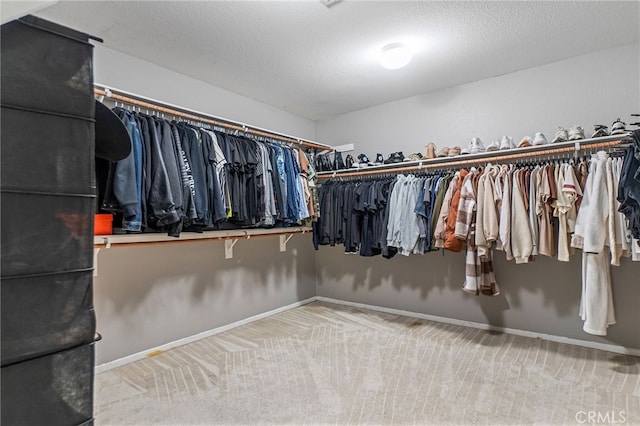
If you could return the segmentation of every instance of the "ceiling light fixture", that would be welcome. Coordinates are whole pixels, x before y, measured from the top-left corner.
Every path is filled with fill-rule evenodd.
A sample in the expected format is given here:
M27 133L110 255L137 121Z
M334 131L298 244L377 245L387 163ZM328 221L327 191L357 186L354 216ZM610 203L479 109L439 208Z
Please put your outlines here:
M385 45L381 50L379 58L379 61L382 66L387 69L398 69L407 65L410 61L412 57L412 52L405 44L396 42Z

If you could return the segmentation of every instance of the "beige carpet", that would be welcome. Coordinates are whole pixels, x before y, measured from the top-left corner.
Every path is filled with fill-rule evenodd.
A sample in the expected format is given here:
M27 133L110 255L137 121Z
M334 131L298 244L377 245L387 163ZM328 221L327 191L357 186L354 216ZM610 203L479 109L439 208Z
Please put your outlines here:
M587 348L442 324L317 302L97 375L95 380L96 425L202 424L206 425L253 424L385 424L580 424L590 418L636 424L640 423L640 359Z

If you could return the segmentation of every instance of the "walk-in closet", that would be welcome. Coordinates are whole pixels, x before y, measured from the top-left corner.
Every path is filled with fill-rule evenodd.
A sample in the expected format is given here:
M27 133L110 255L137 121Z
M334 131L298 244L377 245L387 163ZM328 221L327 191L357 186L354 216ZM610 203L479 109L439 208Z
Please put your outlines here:
M5 425L312 425L640 424L640 3L632 1L361 1L347 0L263 1L1 1L1 116L0 422Z

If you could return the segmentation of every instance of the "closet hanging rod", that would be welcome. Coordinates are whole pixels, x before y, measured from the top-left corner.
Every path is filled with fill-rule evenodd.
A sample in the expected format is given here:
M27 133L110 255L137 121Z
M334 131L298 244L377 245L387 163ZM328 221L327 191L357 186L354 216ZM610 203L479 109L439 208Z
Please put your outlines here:
M264 137L276 139L284 142L326 151L334 151L331 146L264 129L256 126L252 126L200 112L177 106L107 86L95 82L94 87L94 94L98 96L103 96L124 103L186 119L209 124L216 126Z
M533 158L581 151L594 150L615 147L625 142L626 135L617 135L614 137L600 138L607 140L600 142L594 139L573 141L548 149L538 149L532 151L517 153L512 153L509 151L495 155L486 155L470 157L466 155L447 158L413 161L406 166L402 167L375 166L366 170L350 172L335 171L323 172L317 174L318 179L322 179L371 175L384 174L431 169L449 168L450 167L492 162L503 162L509 160L528 158ZM589 142L583 145L583 141ZM461 157L465 159L457 159Z

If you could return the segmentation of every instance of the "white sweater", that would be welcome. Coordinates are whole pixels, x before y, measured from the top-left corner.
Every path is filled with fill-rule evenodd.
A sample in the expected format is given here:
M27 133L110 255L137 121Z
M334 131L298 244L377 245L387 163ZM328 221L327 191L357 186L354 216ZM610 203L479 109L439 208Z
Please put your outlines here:
M592 156L590 172L585 186L583 199L577 218L572 246L583 249L582 280L582 294L580 306L580 316L584 322L583 330L591 334L600 335L606 335L608 325L615 324L615 318L610 277L610 266L606 260L604 249L605 245L615 245L615 223L613 211L614 201L611 161L608 155L602 151Z
M591 169L585 185L584 194L576 222L574 235L571 245L588 253L601 253L609 239L609 229L613 230L614 240L615 236L614 225L610 221L609 213L613 208L614 197L611 177L607 178L607 153L601 151L592 156Z

